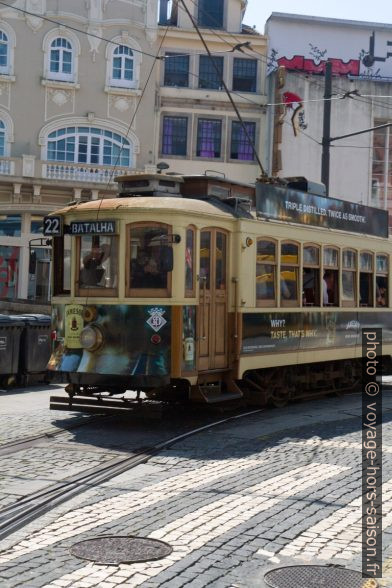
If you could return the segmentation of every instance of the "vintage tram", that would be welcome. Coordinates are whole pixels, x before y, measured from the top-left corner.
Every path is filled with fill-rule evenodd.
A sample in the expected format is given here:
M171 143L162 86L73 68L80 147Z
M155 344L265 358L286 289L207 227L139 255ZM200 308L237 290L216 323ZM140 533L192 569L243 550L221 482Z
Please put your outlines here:
M259 180L254 187L211 175L190 176L136 173L118 178L119 192L116 198L73 203L45 218L45 235L53 237L53 352L47 369L67 384L68 402L52 401L52 408L68 408L128 406L127 390L143 392L147 398L168 401L186 400L211 403L243 398L248 404L281 404L305 396L352 389L360 379L361 329L366 326L383 328L383 355L388 359L392 352L391 279L389 271L392 251L388 233L388 216L385 211L326 197L321 185L309 184L302 178Z

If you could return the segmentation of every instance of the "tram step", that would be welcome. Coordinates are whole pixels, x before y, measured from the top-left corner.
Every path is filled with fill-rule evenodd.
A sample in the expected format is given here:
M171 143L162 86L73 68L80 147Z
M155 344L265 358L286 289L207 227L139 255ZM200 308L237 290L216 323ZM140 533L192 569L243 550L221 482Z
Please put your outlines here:
M217 385L199 385L199 389L201 394L204 399L208 404L217 403L221 403L233 400L242 399L243 395L241 391L227 392L222 392L220 383Z
M132 401L112 398L96 397L85 397L77 395L71 398L64 396L50 396L50 410L60 410L82 412L108 414L110 413L123 414L134 412L146 414L153 417L153 413L161 414L162 410L161 403L150 401L143 403Z

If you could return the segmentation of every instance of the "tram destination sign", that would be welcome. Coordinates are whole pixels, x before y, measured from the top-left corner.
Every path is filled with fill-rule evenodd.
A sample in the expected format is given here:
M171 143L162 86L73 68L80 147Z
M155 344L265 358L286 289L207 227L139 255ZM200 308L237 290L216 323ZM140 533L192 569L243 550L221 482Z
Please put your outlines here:
M293 189L257 182L256 187L256 210L262 216L270 219L336 229L386 238L388 237L388 212L383 210L333 198L325 197Z
M116 221L112 220L93 220L89 221L74 221L70 222L69 229L69 233L72 235L111 235L116 234Z

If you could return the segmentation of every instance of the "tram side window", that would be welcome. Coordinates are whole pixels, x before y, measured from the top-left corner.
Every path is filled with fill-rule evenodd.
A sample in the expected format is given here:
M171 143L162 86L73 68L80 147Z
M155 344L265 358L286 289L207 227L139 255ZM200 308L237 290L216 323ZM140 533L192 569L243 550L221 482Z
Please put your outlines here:
M357 274L357 255L356 251L345 249L342 255L342 302L343 306L355 306L357 297L356 294L357 286L357 282L356 278Z
M378 254L376 257L376 307L385 307L389 306L388 283L388 267L389 267L387 255Z
M330 247L325 247L323 253L323 267L324 271L323 276L323 306L339 306L339 273L338 269L339 265L339 253L338 249Z
M195 294L195 274L194 270L195 266L195 261L194 257L195 253L195 231L193 227L188 227L186 230L185 262L185 297L193 297Z
M172 247L169 243L169 236L168 225L154 224L144 224L141 226L131 225L130 232L130 288L140 290L159 290L162 292L154 292L153 295L167 295L169 286L169 273L173 268L173 256ZM140 291L137 295L141 295Z
M256 273L256 301L258 306L276 306L276 244L271 241L260 239L257 242Z
M78 281L79 288L84 289L112 289L117 287L118 256L117 243L117 237L112 236L92 235L84 235L79 238L79 253L80 257Z
M373 254L368 252L361 252L360 255L360 306L364 306L366 307L373 306Z
M306 245L303 249L303 306L320 306L320 252L319 247L312 245Z
M280 285L281 302L281 306L297 306L299 301L298 293L299 287L299 248L297 244L290 242L283 242L281 246Z

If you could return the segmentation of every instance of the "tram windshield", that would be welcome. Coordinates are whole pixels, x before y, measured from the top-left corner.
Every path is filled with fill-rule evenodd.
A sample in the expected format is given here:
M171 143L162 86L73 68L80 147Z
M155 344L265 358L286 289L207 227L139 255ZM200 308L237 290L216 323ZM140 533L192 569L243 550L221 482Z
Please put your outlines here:
M168 274L173 270L173 254L171 245L168 244L168 227L149 225L132 226L130 233L131 267L130 268L130 285L131 289L155 289L164 290L168 289Z
M109 288L111 289L117 287L117 268L118 264L117 245L117 238L110 236L84 236L80 237L80 254L79 288Z

